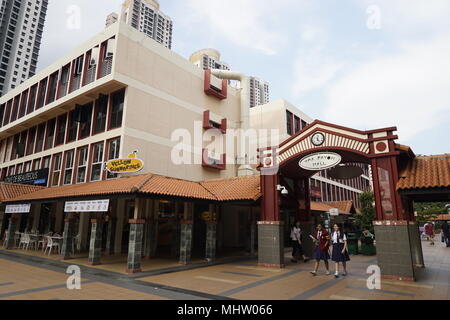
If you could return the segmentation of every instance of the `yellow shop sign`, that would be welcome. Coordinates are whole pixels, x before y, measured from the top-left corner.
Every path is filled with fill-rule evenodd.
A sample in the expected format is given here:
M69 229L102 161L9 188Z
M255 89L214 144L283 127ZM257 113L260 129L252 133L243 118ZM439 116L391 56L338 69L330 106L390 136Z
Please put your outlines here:
M106 163L106 170L111 173L131 173L138 172L142 170L144 165L143 161L137 158L136 159L137 153L138 152L133 152L135 153L130 154L127 159L119 159L111 160Z

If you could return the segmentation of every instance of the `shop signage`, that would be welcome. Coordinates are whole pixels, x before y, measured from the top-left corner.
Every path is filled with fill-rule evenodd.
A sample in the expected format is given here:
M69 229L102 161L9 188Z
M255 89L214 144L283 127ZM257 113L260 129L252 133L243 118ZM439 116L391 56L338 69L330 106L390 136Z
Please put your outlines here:
M339 210L337 208L333 208L329 210L330 215L333 216L339 216Z
M310 171L319 171L331 168L341 163L342 158L339 154L330 152L320 152L322 153L317 153L307 156L300 160L299 165L302 169Z
M90 212L108 212L109 208L109 199L107 200L103 200L81 201L73 201L65 202L65 207L64 211L67 213Z
M117 174L122 173L132 173L141 171L143 168L144 164L142 160L137 158L137 152L133 152L135 153L130 154L127 159L119 159L111 160L106 163L106 169L108 172Z
M5 213L9 214L18 213L29 213L31 208L31 204L19 204L17 205L6 205L5 212Z
M49 169L48 168L46 169L38 170L25 173L17 175L11 176L5 178L5 182L10 183L18 184L37 185L46 185L47 183L49 173Z

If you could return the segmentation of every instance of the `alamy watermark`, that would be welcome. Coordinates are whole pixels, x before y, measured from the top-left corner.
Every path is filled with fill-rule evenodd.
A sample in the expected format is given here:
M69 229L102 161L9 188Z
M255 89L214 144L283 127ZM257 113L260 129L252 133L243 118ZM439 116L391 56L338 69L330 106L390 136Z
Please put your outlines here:
M70 275L66 281L66 285L68 290L81 290L81 270L79 266L76 265L72 265L67 268L66 273Z
M370 5L366 10L367 18L366 25L369 30L380 30L382 27L382 13L381 8L377 5Z

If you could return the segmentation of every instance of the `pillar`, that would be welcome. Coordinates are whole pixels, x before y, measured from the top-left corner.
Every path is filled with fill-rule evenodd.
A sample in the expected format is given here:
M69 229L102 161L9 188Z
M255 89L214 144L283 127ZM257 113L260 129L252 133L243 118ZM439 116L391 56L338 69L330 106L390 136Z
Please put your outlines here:
M33 220L32 231L38 231L39 227L40 216L41 212L41 204L33 204L32 207Z
M207 261L211 261L215 259L216 257L216 247L217 241L216 237L217 233L217 222L215 221L208 221L206 224L206 259Z
M125 200L123 199L118 199L117 204L116 216L117 215L115 234L114 249L114 254L118 255L122 253L122 245L123 227L125 219L125 215L127 214L125 211Z
M5 240L5 245L3 246L7 249L13 249L15 245L14 241L15 237L16 227L17 229L17 223L18 221L16 217L14 216L9 219L8 235Z
M101 263L102 242L103 222L100 217L95 219L91 219L92 226L89 253L88 263L91 265L100 265Z
M69 215L64 221L64 234L62 246L61 251L61 255L64 261L72 258L72 256L74 253L72 249L73 249L74 243L73 244L74 238L73 239L74 231L74 219Z
M64 218L64 202L63 202L60 201L55 204L56 208L55 215L55 221L54 232L59 234L63 233L61 229Z
M184 202L184 208L183 219L181 222L180 245L180 256L179 263L185 265L189 264L191 260L192 245L193 235L193 203Z
M181 230L179 221L179 216L180 204L182 203L176 202L175 204L175 208L176 218L173 222L172 237L171 251L171 255L174 259L179 257L180 249L180 236Z
M78 233L80 236L80 250L86 250L88 246L88 234L89 222L90 214L86 212L82 212L84 213L80 213L79 222L79 228Z
M403 201L397 191L396 186L399 179L398 175L397 156L380 156L371 160L376 210L376 221L374 221L374 227L376 238L377 255L378 263L383 278L390 279L410 281L416 281L416 267L423 267L423 259L420 236L417 224L414 221L412 202ZM394 150L394 146L389 141L390 150ZM382 150L379 143L377 149Z
M250 223L251 223L250 228L250 254L251 256L255 256L255 251L256 233L256 221L252 219Z
M128 254L127 267L126 272L132 274L141 272L141 266L143 239L143 229L145 224L145 220L141 219L129 219L130 226L129 245Z
M280 221L279 204L279 193L277 189L279 182L278 174L268 175L261 174L261 188L263 196L261 203L261 221L258 222L258 264L261 266L267 267L284 268L284 236L283 238L284 223Z
M107 230L107 234L105 254L110 255L114 254L115 243L116 227L116 220L114 217L110 217L107 222L106 226Z

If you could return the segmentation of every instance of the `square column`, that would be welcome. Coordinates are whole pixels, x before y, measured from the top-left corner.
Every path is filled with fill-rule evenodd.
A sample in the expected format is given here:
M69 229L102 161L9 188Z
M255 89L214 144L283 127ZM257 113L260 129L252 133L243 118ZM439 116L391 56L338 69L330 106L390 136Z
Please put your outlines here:
M149 259L155 257L156 253L157 245L157 237L158 225L157 221L156 221L152 219L148 219L144 225L143 228L143 254L142 254L145 259Z
M100 265L102 246L103 221L100 219L91 219L92 226L89 253L88 263L91 265Z
M193 221L189 221L185 220L181 222L181 228L180 251L180 258L179 263L185 265L189 264L191 260L192 241L193 235Z
M216 239L217 231L217 222L213 221L210 221L206 223L206 259L207 261L211 261L215 259L216 257L216 251L217 237Z
M284 268L284 242L283 231L284 223L280 221L258 221L258 265L265 267L278 268Z
M107 230L105 255L110 255L114 254L115 239L116 225L116 219L114 218L109 218L106 225Z
M61 249L61 255L64 261L72 258L72 256L74 253L72 249L73 249L73 242L74 240L73 235L74 219L72 218L66 218L64 221L64 234L63 241Z
M177 220L173 223L175 223L172 234L172 241L171 256L175 258L179 257L180 253L181 230L181 226L178 220Z
M128 257L127 267L126 272L130 274L138 273L142 271L141 266L143 239L143 234L145 222L144 218L137 220L133 219L129 220L130 226L129 242Z
M15 233L17 228L17 224L18 220L14 217L13 217L9 219L9 222L8 235L5 240L5 245L3 246L7 249L13 249L15 245L14 241L15 237Z

